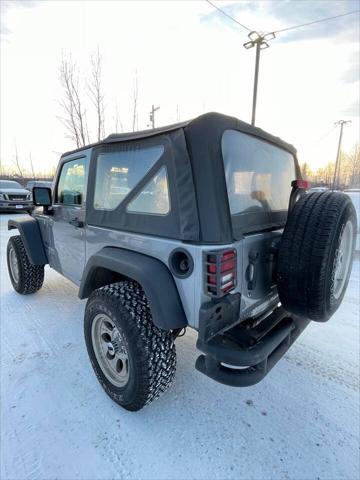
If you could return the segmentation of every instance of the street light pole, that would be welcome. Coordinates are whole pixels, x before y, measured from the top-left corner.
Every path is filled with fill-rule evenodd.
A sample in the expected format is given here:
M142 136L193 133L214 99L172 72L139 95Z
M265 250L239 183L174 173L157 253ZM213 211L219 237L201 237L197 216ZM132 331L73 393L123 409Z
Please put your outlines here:
M340 120L337 122L335 122L335 125L340 125L340 130L338 146L335 165L333 181L332 186L332 190L334 190L336 180L338 184L338 179L340 172L340 160L341 146L343 133L343 129L344 125L351 122L351 121Z
M254 127L255 124L256 110L257 101L258 81L259 76L260 56L260 51L269 47L267 41L271 40L275 38L275 33L271 32L264 35L252 30L248 36L251 39L243 45L246 49L254 48L252 47L256 46L255 67L254 81L253 92L252 115L251 123Z
M258 79L259 72L260 52L260 43L258 42L257 41L256 48L255 68L254 81L253 94L252 113L252 117L251 124L255 126L256 109L257 99Z

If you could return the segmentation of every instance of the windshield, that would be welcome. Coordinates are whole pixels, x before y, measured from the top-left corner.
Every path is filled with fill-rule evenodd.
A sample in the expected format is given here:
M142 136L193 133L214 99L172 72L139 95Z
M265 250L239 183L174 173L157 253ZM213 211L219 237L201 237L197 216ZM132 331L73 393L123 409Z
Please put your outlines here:
M0 188L3 189L23 189L23 188L18 182L14 181L0 181Z
M291 182L296 178L294 157L288 152L256 137L233 130L225 130L222 139L222 151L230 209L231 214L236 214L266 211L283 211L288 209L289 198L291 190Z

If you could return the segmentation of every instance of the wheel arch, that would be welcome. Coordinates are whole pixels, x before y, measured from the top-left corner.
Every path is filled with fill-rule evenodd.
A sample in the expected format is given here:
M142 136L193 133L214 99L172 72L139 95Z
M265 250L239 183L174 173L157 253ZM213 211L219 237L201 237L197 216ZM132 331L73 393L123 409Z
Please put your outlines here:
M112 247L105 247L89 258L84 270L79 291L79 298L83 299L88 297L96 289L109 284L128 279L134 280L140 284L144 291L149 302L154 324L160 328L167 330L182 328L187 325L187 320L175 282L167 266L159 260L146 255L120 248Z
M8 230L17 229L20 234L27 254L30 261L33 265L44 265L48 264L48 260L46 254L43 243L39 226L36 219L32 217L22 217L24 218L12 219L8 220Z

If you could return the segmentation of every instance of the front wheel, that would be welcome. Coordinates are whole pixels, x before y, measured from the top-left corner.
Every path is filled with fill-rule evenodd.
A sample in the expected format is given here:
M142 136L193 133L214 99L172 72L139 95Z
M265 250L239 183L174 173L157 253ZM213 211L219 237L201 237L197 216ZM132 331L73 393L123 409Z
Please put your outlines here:
M9 276L14 289L21 294L29 294L34 293L42 287L44 278L44 265L34 265L30 262L20 235L10 237L7 247L7 261Z
M84 330L86 344L91 363L99 381L107 394L117 403L128 410L137 411L157 398L169 387L175 375L176 363L176 354L175 345L171 333L160 329L153 324L149 305L145 295L139 284L132 281L124 281L95 290L88 300L85 313Z

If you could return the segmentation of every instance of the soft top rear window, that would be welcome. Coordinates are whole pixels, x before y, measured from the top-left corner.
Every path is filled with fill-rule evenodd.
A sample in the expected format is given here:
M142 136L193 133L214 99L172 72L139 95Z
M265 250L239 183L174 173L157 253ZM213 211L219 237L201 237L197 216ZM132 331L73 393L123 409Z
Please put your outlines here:
M292 154L268 142L247 134L234 130L226 130L222 137L222 152L230 210L232 215L249 213L278 212L287 210L291 188L291 182L296 178L294 158Z

